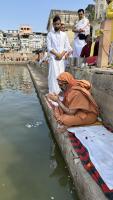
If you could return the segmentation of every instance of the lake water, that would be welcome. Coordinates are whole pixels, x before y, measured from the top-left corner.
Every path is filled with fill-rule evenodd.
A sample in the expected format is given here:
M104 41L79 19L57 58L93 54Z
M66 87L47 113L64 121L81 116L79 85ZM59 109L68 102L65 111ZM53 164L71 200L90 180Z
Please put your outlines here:
M0 66L0 200L52 200L78 200L74 187L69 174L62 156L55 142L49 129L36 93L28 71L26 67L22 66Z

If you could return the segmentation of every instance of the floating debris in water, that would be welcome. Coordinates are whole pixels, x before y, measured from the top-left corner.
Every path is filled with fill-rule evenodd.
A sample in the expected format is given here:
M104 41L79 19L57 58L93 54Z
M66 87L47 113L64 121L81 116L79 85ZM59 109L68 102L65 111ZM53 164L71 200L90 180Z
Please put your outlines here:
M35 124L35 126L37 126L42 125L42 121L37 121Z
M57 164L56 160L51 160L50 163L50 168L52 169L56 169L57 165Z
M31 124L27 124L25 125L27 128L31 128L33 126Z
M28 128L33 128L31 127L35 128L41 125L42 125L42 121L38 121L34 123L27 123L25 126Z
M98 121L101 122L102 122L102 120L99 116L98 118Z
M55 199L52 195L51 199L54 200Z

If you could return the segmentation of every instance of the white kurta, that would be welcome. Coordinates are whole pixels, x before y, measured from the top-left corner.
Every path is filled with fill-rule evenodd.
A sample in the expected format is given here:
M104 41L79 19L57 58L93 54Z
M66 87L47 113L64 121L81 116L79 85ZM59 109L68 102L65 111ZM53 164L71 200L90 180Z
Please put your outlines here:
M82 49L86 44L85 40L80 40L78 36L78 33L75 33L74 45L73 52L73 56L76 57L80 57L80 56ZM90 26L89 21L85 16L83 19L79 20L75 26L75 27L77 30L82 29L86 32L83 32L83 34L88 35L90 34Z
M60 89L57 82L57 78L59 75L61 73L65 71L65 66L64 59L60 60L56 60L54 55L51 53L50 52L49 65L49 70L48 81L49 93L51 93L55 92L57 95L60 91ZM52 31L48 33L47 40L47 44L48 52L49 52L54 49L56 52L60 53L64 51L69 51L69 46L70 46L68 38L65 32L59 31L61 32L59 32Z

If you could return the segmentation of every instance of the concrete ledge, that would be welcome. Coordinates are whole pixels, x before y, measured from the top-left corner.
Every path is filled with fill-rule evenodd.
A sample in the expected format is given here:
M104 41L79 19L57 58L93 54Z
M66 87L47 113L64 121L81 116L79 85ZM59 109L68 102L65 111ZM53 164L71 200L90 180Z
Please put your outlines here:
M51 127L55 138L60 148L62 154L66 162L76 188L78 194L81 200L107 200L107 199L101 189L84 168L78 156L75 152L73 147L72 146L70 141L68 138L68 133L66 132L63 134L59 134L56 129L57 128L57 124L55 118L54 120L52 109L50 109L46 100L45 96L44 96L47 91L47 74L45 77L41 72L40 74L40 69L34 65L28 65L28 68L35 86L37 92L39 96L42 106L47 118L49 123Z
M0 65L24 65L22 64L26 65L30 62L27 61L0 61Z

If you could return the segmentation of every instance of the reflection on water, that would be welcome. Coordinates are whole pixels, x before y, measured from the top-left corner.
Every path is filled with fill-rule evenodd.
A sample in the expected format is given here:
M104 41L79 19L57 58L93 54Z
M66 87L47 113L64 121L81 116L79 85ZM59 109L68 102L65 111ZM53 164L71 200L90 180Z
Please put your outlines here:
M57 144L54 144L56 143L52 141L53 144L52 147L50 162L50 167L52 170L52 172L50 174L51 179L53 177L58 177L59 184L63 187L67 186L68 184L69 189L68 187L68 191L72 193L73 191L74 185L72 185L72 183L70 181L70 176L71 175L67 174L67 168L65 164L66 163L62 163L62 157L60 157L58 156L60 152L59 151ZM63 170L60 169L62 168Z
M69 175L62 157L59 151L57 146L52 138L44 117L42 110L33 86L28 70L24 67L9 66L0 67L0 88L1 86L0 95L0 200L48 200L52 199L59 200L77 200L77 198Z
M34 128L32 127L36 128L38 126L42 125L42 122L40 121L33 123L27 123L25 126L28 128Z
M0 90L7 89L17 90L21 90L25 93L31 93L33 88L33 86L30 78L29 75L27 68L25 67L21 68L23 67L6 66L4 67L0 67Z

